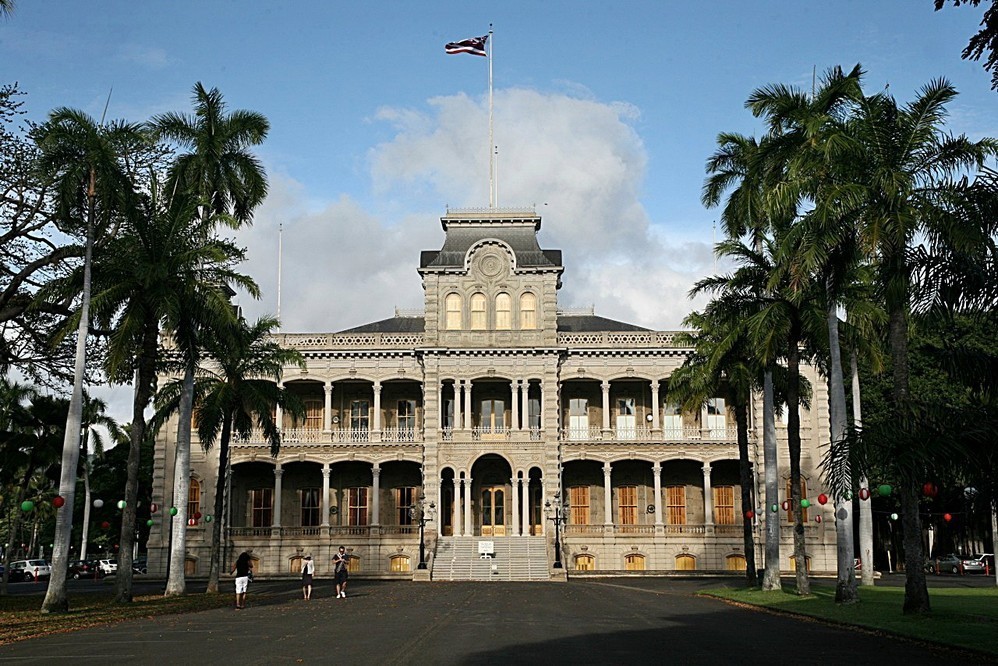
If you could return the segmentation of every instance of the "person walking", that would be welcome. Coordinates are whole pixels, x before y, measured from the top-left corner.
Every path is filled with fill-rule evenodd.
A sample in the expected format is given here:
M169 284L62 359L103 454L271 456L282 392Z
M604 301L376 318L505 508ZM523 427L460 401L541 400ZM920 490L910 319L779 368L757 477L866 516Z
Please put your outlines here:
M304 600L310 600L312 591L314 568L314 563L310 554L305 556L301 572L302 576L303 596Z
M237 559L231 573L235 575L235 609L241 609L245 608L247 591L253 568L251 558L248 552L244 551Z
M347 562L349 557L345 552L345 546L340 546L337 553L333 557L336 594L337 598L346 598L346 591L348 576L348 571Z

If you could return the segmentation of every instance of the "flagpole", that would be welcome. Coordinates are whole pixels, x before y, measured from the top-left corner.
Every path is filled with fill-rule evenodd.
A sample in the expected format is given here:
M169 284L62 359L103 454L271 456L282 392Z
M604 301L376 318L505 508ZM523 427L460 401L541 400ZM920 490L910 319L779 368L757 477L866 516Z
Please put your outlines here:
M281 289L282 267L283 243L283 220L279 224L279 235L278 258L277 291L277 319L278 321L277 332L280 332L281 328Z
M494 156L493 118L493 35L492 24L490 24L487 43L488 52L489 74L489 158L490 162L489 169L489 204L490 208L495 207L495 203Z

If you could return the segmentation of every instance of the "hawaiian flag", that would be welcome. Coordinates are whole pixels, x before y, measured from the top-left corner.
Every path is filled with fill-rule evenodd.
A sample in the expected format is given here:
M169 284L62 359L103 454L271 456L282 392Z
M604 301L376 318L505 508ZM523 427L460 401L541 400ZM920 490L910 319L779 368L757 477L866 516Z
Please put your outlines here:
M487 56L486 47L487 35L480 37L476 37L445 44L445 53L450 54L468 53L479 56Z

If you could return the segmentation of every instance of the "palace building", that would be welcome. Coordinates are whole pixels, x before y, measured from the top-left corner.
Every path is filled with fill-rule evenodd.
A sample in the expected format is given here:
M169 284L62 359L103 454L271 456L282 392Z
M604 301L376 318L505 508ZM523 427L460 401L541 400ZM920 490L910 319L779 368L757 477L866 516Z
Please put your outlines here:
M557 297L564 268L560 250L543 250L537 241L542 219L531 209L451 209L440 219L446 236L441 249L421 252L418 270L425 293L424 312L395 312L393 317L336 333L278 334L280 344L300 350L308 367L287 367L280 381L308 407L303 421L277 412L283 435L280 453L274 458L261 436L233 444L224 520L223 550L226 561L249 550L259 575L297 575L303 555L312 554L318 576L331 573L331 556L340 544L348 548L352 572L377 578L539 580L579 575L733 571L745 569L741 517L751 507L760 568L765 520L780 520L782 570L792 569L792 527L788 512L764 508L761 395L754 398L750 415L750 446L755 472L754 507L742 506L734 419L721 397L711 399L698 413L683 412L669 396L669 377L689 353L671 332L654 331L580 311L559 309ZM199 577L208 573L211 508L218 469L217 446L206 454L193 434L189 498L172 498L177 418L160 431L155 453L153 497L167 507L186 500L189 516L203 516L187 529L186 572ZM819 493L819 446L828 441L827 392L815 369L804 370L815 389L811 410L802 409L804 497ZM835 571L835 532L830 507L812 506L805 528L809 567L814 571ZM148 545L150 572L165 573L169 547L168 514L153 525ZM781 499L789 493L786 433L779 425ZM422 542L426 568L419 567Z

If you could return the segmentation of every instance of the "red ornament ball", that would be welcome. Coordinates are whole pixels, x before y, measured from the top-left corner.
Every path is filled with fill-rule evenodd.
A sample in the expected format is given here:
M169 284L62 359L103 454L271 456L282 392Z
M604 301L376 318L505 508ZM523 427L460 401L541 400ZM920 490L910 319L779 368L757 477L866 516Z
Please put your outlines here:
M952 516L950 513L946 513L942 516L945 522L949 522L952 520Z
M789 511L790 509L790 501L785 499L782 503L782 507L784 511Z
M105 530L111 529L110 528L111 524L107 521L103 521L101 524L101 528Z
M196 511L193 516L195 520L199 520L202 518L202 514L200 511Z
M188 525L191 526L195 526L197 523L196 519L192 518L191 517L188 521Z
M158 504L154 503L153 502L150 506L150 512L155 514L158 510Z
M749 510L745 512L745 517L750 520L754 518L754 511L750 510Z
M817 515L816 517L815 515L815 521L816 523L820 523L824 520L823 519L821 515Z
M65 505L65 499L61 496L55 496L52 501L53 506L56 508L60 508Z
M820 505L825 505L828 501L828 496L823 493L818 495L817 500Z
M861 500L865 501L869 499L871 494L869 488L860 488L858 493Z
M924 495L927 497L932 498L936 497L938 494L938 487L934 483L930 482L926 482L923 486L922 490Z

